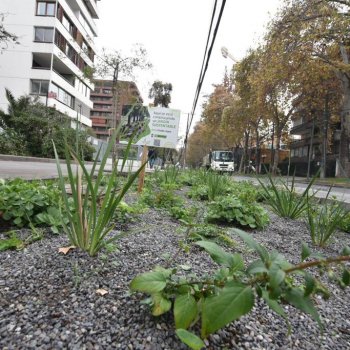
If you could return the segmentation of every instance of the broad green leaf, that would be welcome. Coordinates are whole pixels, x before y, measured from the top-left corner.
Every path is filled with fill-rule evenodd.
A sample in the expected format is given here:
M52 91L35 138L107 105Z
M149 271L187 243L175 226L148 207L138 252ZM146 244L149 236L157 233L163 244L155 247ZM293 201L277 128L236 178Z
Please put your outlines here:
M346 285L344 286L349 286L350 284L350 274L349 270L344 269L342 276L342 282Z
M216 243L207 241L199 241L194 244L198 245L206 250L214 261L221 265L227 266L228 267L232 267L230 266L234 265L234 260L232 254L230 254L226 252L219 246Z
M152 295L153 304L152 313L153 316L159 316L169 311L171 308L172 302L167 299L159 293L156 293Z
M235 253L231 255L232 257L232 262L230 268L230 270L231 272L243 270L244 268L244 263L243 259L241 255L237 253Z
M262 260L257 260L253 262L248 266L247 271L248 274L254 274L268 272L268 270Z
M285 312L279 303L275 300L270 298L269 293L265 290L262 291L262 296L265 301L270 308L279 315L285 318L287 318L287 316Z
M269 283L271 288L276 288L283 282L286 275L286 273L275 264L272 264L269 270L269 277L270 275Z
M13 222L15 223L13 224L20 225L22 222L22 218L21 217L17 217Z
M188 294L184 294L176 297L174 305L174 315L176 328L180 328L187 329L191 324L196 317L198 312L197 304L195 299L192 295Z
M184 329L177 329L176 332L177 335L183 343L190 347L191 349L195 350L199 350L205 347L205 344L199 337L192 333Z
M217 295L206 298L203 303L202 310L202 328L201 332L203 338L223 327L229 323L239 318L243 315L248 313L252 308L254 304L254 295L251 287L237 282L230 282L220 291L219 291Z
M322 329L322 324L319 316L318 313L309 297L305 297L303 292L300 289L294 288L285 293L285 299L291 304L295 307L302 311L311 315L317 322Z
M24 247L24 243L16 236L12 236L11 238L5 239L1 239L0 242L0 252L9 249L20 249Z
M215 276L215 279L220 280L224 280L230 276L230 270L227 268L222 268L217 270L214 276Z
M259 255L263 262L267 262L269 259L269 254L265 247L264 247L256 242L252 237L252 236L245 232L239 229L233 229L233 232L237 233L250 248L255 250Z
M304 296L309 296L314 290L316 286L315 280L313 276L310 274L306 272L305 272L304 276L305 282L305 287Z
M343 248L341 255L345 256L350 255L350 247L348 246L347 246Z
M152 271L150 272L144 273L135 277L132 281L130 285L130 289L137 291L145 292L150 294L162 291L165 288L167 279L165 275L162 271Z
M309 257L311 253L309 248L307 244L304 242L302 242L302 250L301 257L302 261L303 261Z

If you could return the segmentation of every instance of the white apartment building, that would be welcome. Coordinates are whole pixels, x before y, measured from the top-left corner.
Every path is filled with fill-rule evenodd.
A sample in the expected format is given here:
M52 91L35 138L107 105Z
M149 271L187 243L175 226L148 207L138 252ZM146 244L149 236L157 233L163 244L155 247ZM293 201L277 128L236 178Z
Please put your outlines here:
M0 12L5 14L4 25L7 31L17 35L19 44L10 44L0 55L0 108L6 111L8 105L5 93L5 88L9 89L16 98L25 95L38 96L43 103L69 115L73 121L80 120L83 125L91 127L90 109L94 106L90 99L90 93L94 87L87 76L93 66L95 51L94 39L97 35L95 20L99 18L96 0L0 0Z

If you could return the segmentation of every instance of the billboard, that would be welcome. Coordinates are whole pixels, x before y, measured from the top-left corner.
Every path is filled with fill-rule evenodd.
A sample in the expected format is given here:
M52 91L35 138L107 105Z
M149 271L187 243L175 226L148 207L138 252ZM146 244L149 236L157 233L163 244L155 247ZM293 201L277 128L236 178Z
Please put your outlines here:
M153 147L172 148L176 148L178 137L178 132L180 117L180 111L172 109L160 107L148 107L140 105L124 105L122 112L120 141L128 141L133 134L134 136L133 144L140 145L145 145Z

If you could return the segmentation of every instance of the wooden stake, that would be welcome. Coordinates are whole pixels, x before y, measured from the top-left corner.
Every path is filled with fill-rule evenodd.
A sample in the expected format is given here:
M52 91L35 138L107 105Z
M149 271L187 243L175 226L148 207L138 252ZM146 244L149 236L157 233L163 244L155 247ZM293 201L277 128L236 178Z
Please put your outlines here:
M141 193L143 189L144 183L145 173L146 167L145 165L139 175L138 191L139 195ZM148 157L148 146L144 145L146 146L143 146L143 150L141 160L141 165L145 163L147 161Z

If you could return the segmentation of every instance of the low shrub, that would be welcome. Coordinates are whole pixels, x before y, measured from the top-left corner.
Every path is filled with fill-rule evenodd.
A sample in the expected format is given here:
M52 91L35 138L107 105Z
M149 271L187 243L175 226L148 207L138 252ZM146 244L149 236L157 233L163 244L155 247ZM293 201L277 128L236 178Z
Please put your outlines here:
M125 223L130 222L134 220L135 216L143 211L142 206L137 205L130 205L123 201L121 201L118 205L115 211L114 216L114 220L119 223Z
M223 246L232 247L236 246L236 241L232 239L232 237L223 229L215 225L205 224L198 224L193 227L189 233L188 240L193 242L197 241L206 240L211 241Z
M348 233L350 233L350 212L347 212L344 216L342 220L338 223L338 227L339 229Z
M2 219L10 221L15 225L19 227L28 226L30 222L34 224L43 223L39 215L49 215L48 212L49 208L55 207L57 211L61 201L60 196L60 192L55 183L47 183L40 181L35 181L31 182L20 179L8 180L7 181L0 179L0 212L2 212Z
M309 229L312 241L314 244L319 246L324 247L336 231L339 225L347 215L343 208L340 204L336 203L329 203L325 202L324 204L320 206L308 205L307 212L307 222Z
M264 228L269 222L269 218L266 211L260 206L254 203L249 203L241 201L240 199L234 196L228 196L224 197L221 197L217 200L213 202L209 203L209 207L207 217L208 222L229 223L235 224L243 227L256 228Z
M208 186L206 185L200 184L202 185L193 186L187 194L189 198L195 199L198 200L208 200Z
M173 190L168 189L158 190L158 191L146 188L142 193L140 199L141 202L149 206L149 207L170 209L172 207L178 207L183 206L184 202L182 198L174 194Z
M219 173L215 172L208 172L207 174L206 181L206 185L208 189L208 199L211 201L215 200L217 197L225 195L228 191L231 184L231 180L225 175L220 175Z
M170 214L173 218L187 222L192 222L193 218L196 217L197 212L197 208L193 207L188 208L183 206L174 206L169 208L169 212Z
M304 215L308 207L310 199L314 197L315 193L310 195L309 192L316 178L316 176L312 179L306 188L301 195L297 194L295 191L295 180L294 175L290 185L289 185L282 181L280 186L273 180L270 174L268 174L269 185L265 185L258 177L258 180L262 188L266 203L270 206L273 211L274 212L281 217L285 217L293 219L297 219Z
M59 176L59 183L63 200L63 205L68 218L68 224L64 224L63 228L69 239L72 244L89 253L89 255L94 256L104 247L118 238L117 234L107 238L107 236L113 229L115 225L114 221L114 217L116 209L145 165L144 163L135 173L129 175L126 181L119 188L117 164L113 164L112 171L107 181L107 185L102 199L100 195L100 185L103 178L103 174L107 159L113 147L120 129L116 129L111 137L97 171L97 164L99 157L99 151L90 171L88 171L82 158L65 144L66 163L68 175L68 183L72 194L73 204L73 210L70 212L71 206L66 187L65 178L63 175L59 158L55 145L54 148L57 168ZM126 163L132 140L130 138L121 167L123 169ZM72 165L71 156L76 164ZM83 188L83 183L86 184Z
M149 304L153 316L159 316L171 311L173 315L176 332L180 339L192 349L198 350L206 347L204 340L211 334L216 332L230 323L251 312L256 305L264 300L267 307L285 319L289 325L288 316L283 307L286 303L310 315L322 328L322 322L314 303L315 295L319 294L326 299L330 293L308 269L318 267L321 271L332 266L334 278L342 289L350 285L350 270L344 263L350 261L349 248L345 247L339 256L304 262L307 258L311 257L309 248L303 244L301 255L302 260L299 264L293 265L285 259L283 255L275 251L270 252L245 232L238 230L234 230L243 240L248 247L256 252L257 259L246 264L241 254L227 252L213 242L199 241L195 243L207 252L212 260L219 265L217 270L210 274L198 275L192 271L188 274L182 265L164 267L156 266L153 270L137 275L131 282L130 287L132 291L145 293L149 297L143 300L143 304ZM200 338L197 334L199 327L195 325L200 323Z
M228 192L243 201L250 202L254 202L260 200L261 198L259 191L256 186L254 186L252 182L248 181L236 182L231 181L231 183L229 186Z

